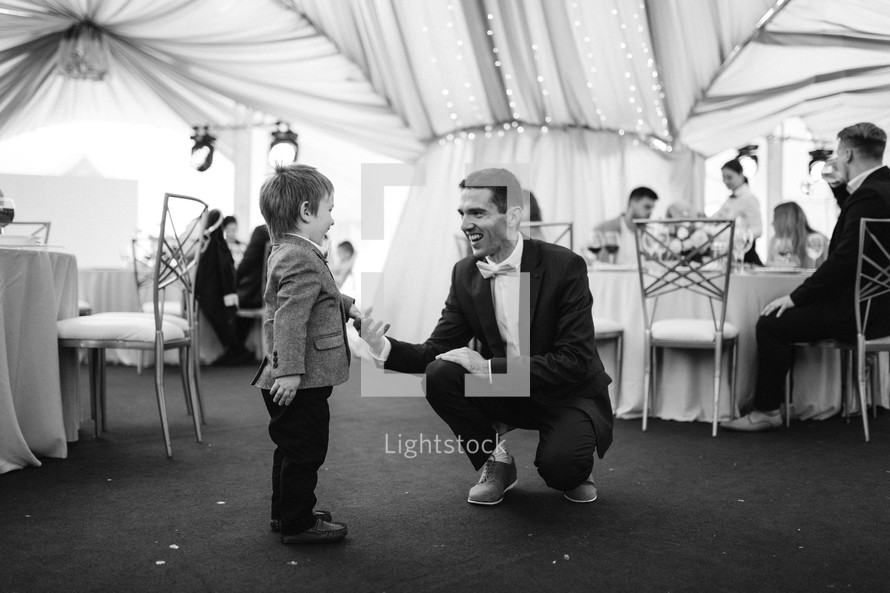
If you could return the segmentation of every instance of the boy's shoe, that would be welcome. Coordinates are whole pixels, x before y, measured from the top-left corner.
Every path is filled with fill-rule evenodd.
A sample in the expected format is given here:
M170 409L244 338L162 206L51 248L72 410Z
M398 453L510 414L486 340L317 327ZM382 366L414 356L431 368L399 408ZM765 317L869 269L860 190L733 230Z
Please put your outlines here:
M316 518L320 518L328 522L332 522L332 516L330 512L325 510L316 510L312 512ZM280 519L270 519L270 527L271 531L276 532L280 532L281 528L281 523Z
M517 472L515 462L512 457L509 463L499 462L489 459L483 467L479 482L469 490L468 502L481 505L496 505L502 501L505 493L517 484Z
M348 532L347 525L340 523L327 521L317 516L315 526L302 532L288 535L284 534L280 535L282 544L315 544L334 543L342 541L346 536Z
M564 491L564 497L571 502L580 503L589 503L595 501L597 498L597 488L591 474L582 484L570 490Z

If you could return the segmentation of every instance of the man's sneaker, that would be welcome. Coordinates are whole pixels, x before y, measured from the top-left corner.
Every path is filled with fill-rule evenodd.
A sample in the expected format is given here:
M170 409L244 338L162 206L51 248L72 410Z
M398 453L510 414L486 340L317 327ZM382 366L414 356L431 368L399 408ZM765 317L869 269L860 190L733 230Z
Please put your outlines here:
M509 463L495 461L490 458L484 465L478 483L470 489L468 499L469 503L484 505L496 505L503 500L504 493L514 487L517 482L517 474L515 462L511 456Z
M591 476L578 486L570 490L564 492L564 497L571 502L580 503L589 503L595 501L597 498L597 488L591 473Z

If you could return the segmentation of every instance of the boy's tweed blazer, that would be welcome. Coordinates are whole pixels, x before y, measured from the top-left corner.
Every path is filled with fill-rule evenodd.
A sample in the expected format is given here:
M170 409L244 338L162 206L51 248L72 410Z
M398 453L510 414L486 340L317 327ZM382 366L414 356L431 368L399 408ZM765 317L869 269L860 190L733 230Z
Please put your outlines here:
M322 253L308 241L295 236L287 235L274 243L268 261L268 278L264 299L263 345L266 355L252 384L263 389L270 389L277 377L297 374L302 375L300 389L339 385L348 379L350 355L345 332L345 324L354 299L340 294Z

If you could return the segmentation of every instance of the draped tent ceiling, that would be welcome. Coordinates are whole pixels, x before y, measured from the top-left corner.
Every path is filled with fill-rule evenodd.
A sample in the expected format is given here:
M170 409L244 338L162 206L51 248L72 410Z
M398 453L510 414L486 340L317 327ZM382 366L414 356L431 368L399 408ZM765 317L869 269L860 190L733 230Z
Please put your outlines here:
M579 230L620 211L632 186L647 184L667 198L701 202L705 158L768 134L787 118L800 118L814 138L831 144L839 128L861 120L890 126L890 0L446 0L0 0L0 139L52 124L75 121L145 122L190 132L192 125L211 125L211 131L286 120L297 130L309 128L365 146L378 153L426 167L427 188L412 188L393 244L421 244L433 254L456 250L454 215L454 187L467 168L494 163L527 163L523 184L537 192L547 220L572 220ZM61 77L57 69L67 31L85 20L96 45L106 48L109 75L99 82ZM407 331L420 336L437 312L446 289L449 262L404 276L417 252L390 255L384 271L389 282L425 283L431 296ZM220 150L231 150L223 133Z
M429 140L468 129L513 122L631 133L709 155L769 132L786 117L800 116L815 136L831 140L839 126L852 121L890 119L886 106L890 85L890 2L886 0L658 0L258 0L248 3L231 0L0 0L0 136L65 120L161 121L173 126L245 124L261 116L307 122L400 159L415 159ZM54 74L59 43L68 27L87 19L99 29L110 53L109 77L101 83L69 80Z

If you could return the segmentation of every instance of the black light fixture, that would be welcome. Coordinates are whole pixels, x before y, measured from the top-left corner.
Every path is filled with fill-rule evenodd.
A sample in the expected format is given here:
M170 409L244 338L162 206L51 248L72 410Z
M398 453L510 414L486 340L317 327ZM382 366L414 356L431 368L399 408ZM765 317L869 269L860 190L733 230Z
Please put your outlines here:
M298 134L291 131L289 125L280 121L276 123L277 129L272 132L272 139L268 156L269 165L274 167L279 164L287 164L296 162L299 153Z
M751 144L738 149L737 159L742 166L743 169L743 173L746 177L750 177L757 173L758 168L757 145Z
M208 126L203 126L200 130L198 126L193 126L194 134L190 137L194 141L194 145L191 150L191 164L197 171L202 172L207 170L212 164L214 149L213 143L215 142L216 138L209 134Z
M812 180L817 181L821 179L821 174L826 162L833 154L833 150L829 149L821 148L809 152L811 159L808 166L809 173Z

